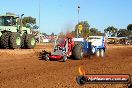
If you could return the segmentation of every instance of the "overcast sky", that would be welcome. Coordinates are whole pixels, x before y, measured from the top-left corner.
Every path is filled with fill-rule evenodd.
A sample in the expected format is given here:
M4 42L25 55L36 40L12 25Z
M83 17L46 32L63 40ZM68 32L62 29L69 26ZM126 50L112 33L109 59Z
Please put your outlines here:
M62 31L70 30L74 30L74 27L75 25L78 21L77 6L80 5L80 13L79 17L80 21L85 21L85 19L89 23L91 28L94 27L101 31L103 31L106 27L111 26L117 27L118 29L121 28L126 28L128 24L132 23L132 10L131 12L132 6L132 0L40 0L40 18L41 18L40 22L41 22L40 26L40 30L45 33L50 34L53 32L56 34L57 34ZM24 16L31 16L37 18L37 23L38 25L39 15L39 0L1 0L0 5L0 14L4 14L7 12L11 12L15 13L19 15L23 13L26 15Z

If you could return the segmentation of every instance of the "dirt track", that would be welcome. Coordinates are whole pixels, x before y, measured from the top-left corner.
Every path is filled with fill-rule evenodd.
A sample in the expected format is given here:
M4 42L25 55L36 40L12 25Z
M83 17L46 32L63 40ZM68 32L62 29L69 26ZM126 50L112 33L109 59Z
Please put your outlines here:
M84 68L87 74L131 74L132 76L132 46L108 46L107 50L107 54L105 58L104 59L100 58L96 58L81 60L76 61L74 60L68 60L64 63L65 62L51 61L47 62L38 58L38 52L39 52L44 49L51 51L51 46L50 48L48 44L45 46L41 45L37 45L35 49L31 50L0 50L0 88L79 88L81 87L76 83L76 76L79 75L78 69L80 65ZM80 86L83 88L122 88L126 86L124 85L117 85L111 84L113 85L107 84L108 85L94 84L87 84L89 85Z

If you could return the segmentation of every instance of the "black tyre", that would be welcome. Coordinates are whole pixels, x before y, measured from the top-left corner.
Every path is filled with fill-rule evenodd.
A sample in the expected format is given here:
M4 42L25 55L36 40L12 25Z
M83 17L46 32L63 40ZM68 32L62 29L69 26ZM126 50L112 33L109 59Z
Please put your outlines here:
M65 56L67 55L63 56L63 61L64 63L67 59L67 56Z
M26 37L25 44L26 48L31 49L33 49L35 47L36 43L35 36L31 34L27 34Z
M73 56L75 60L79 60L83 58L83 52L82 45L78 44L74 46L73 51Z
M8 46L9 42L10 35L11 33L10 32L7 32L3 33L0 40L1 44L1 48L9 48L9 44Z
M22 37L21 48L25 49L23 48L25 48L25 43L26 37L26 33L23 33Z
M130 83L128 87L128 88L132 88L132 83Z
M12 33L11 33L9 45L10 48L16 49L21 47L21 37L19 33L15 32L14 32Z
M95 53L96 57L100 57L100 50L98 48L97 51Z
M104 49L100 49L100 57L104 58L105 57L105 53Z
M45 60L48 61L49 61L49 54L46 54L45 56Z

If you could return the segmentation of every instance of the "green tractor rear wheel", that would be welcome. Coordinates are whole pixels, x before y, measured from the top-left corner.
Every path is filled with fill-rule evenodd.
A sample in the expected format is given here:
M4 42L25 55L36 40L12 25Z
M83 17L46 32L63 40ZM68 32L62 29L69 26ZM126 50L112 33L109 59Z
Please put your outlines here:
M0 40L1 48L9 48L8 44L9 42L9 38L11 34L10 32L7 32L3 33Z
M30 34L27 34L26 37L25 44L26 48L31 49L33 49L34 48L36 44L36 40L34 35Z
M12 32L14 33L11 33L9 46L11 47L9 48L17 49L15 48L20 48L21 46L21 37L19 33L16 32Z

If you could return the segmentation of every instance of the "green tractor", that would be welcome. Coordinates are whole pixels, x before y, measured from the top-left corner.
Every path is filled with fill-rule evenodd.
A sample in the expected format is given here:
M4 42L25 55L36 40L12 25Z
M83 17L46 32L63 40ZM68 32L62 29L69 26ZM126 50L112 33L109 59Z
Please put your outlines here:
M23 13L19 19L19 16L15 15L7 14L5 15L0 15L0 47L3 48L7 48L16 49L21 48L28 49L32 49L34 48L36 44L36 40L34 35L31 33L31 29L26 27L23 27L22 22L22 16L24 15Z

